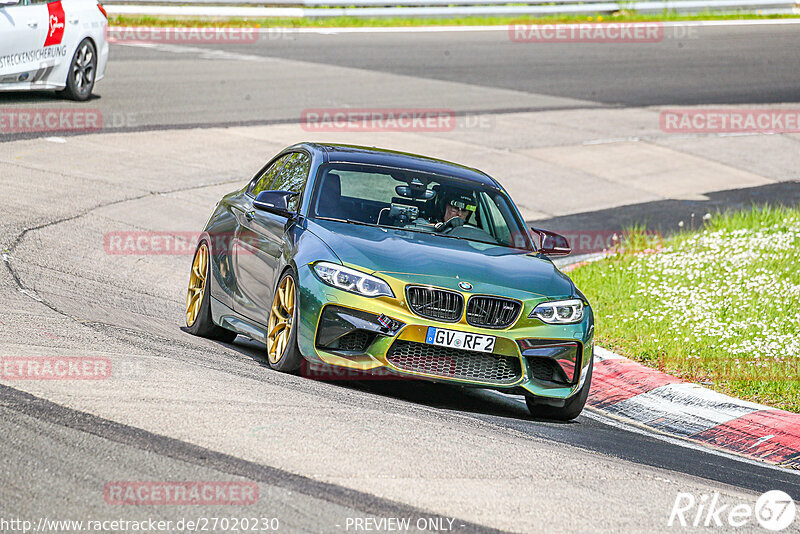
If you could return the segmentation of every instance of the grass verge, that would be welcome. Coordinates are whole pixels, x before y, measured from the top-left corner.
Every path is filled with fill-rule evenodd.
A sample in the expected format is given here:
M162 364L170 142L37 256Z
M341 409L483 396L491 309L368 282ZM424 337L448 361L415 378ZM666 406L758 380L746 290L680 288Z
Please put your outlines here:
M742 13L727 13L710 11L689 15L667 12L652 14L641 14L631 11L622 11L613 14L575 15L566 15L539 17L513 16L482 16L447 18L435 18L417 17L399 18L395 17L381 18L334 17L318 18L251 18L233 17L229 18L201 17L171 17L115 15L109 16L109 24L113 26L205 27L212 26L253 27L289 27L293 28L306 27L332 28L339 27L399 27L422 26L478 26L518 24L538 24L604 22L690 21L697 20L739 20L797 18L797 15L765 15Z
M800 208L768 207L714 215L702 231L678 233L659 244L640 229L632 231L636 238L628 248L598 262L578 267L570 275L593 304L597 325L597 343L649 366L734 396L795 412L800 412Z

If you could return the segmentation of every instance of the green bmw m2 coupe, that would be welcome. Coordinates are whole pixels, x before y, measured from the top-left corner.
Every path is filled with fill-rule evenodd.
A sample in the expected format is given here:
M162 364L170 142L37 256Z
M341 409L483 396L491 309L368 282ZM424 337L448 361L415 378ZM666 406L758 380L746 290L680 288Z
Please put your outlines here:
M586 401L591 382L594 322L590 304L569 278L553 265L549 257L570 253L566 239L552 232L527 228L516 206L501 185L483 172L449 162L400 152L355 146L305 143L289 147L272 159L244 187L221 198L201 235L192 265L187 299L186 324L191 333L230 342L239 334L264 343L271 368L296 373L305 361L366 371L379 369L403 377L485 388L523 395L533 416L565 420L577 418Z

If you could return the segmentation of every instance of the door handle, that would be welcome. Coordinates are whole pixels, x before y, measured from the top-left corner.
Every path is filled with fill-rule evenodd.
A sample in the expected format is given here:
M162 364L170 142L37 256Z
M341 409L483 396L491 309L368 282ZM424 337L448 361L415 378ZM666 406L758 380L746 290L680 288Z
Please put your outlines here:
M39 23L33 20L31 20L27 23L29 27L33 28L37 28Z
M245 217L248 221L252 221L255 216L255 211L253 210L254 211L249 211L245 213Z
M78 18L72 18L68 21L72 24L78 24L79 20Z

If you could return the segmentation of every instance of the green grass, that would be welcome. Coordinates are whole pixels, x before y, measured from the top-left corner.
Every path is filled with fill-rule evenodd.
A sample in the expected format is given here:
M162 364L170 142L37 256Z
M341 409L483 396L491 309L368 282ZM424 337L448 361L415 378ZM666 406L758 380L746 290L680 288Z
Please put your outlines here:
M603 260L578 267L570 275L588 297L595 310L598 344L649 366L737 397L800 413L800 209L769 207L714 215L700 232L685 231L661 241L648 236L640 229L633 230L634 239L622 250Z
M667 12L652 14L639 14L633 11L622 11L614 14L567 15L535 17L527 16L484 16L437 18L416 17L400 18L395 17L381 18L334 17L318 18L304 18L176 17L138 16L117 15L109 17L109 24L113 26L149 26L182 27L230 26L235 27L318 27L323 28L334 27L394 27L417 26L467 26L482 25L538 24L601 22L689 21L694 20L733 20L756 19L797 18L797 15L766 15L709 11L690 15L684 15L673 12Z

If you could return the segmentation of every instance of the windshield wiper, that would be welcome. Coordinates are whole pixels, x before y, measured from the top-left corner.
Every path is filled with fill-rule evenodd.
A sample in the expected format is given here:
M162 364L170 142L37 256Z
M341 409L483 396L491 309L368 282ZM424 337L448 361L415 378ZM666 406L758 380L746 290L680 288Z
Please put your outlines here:
M370 226L376 227L380 227L378 224L370 223L348 219L345 219L330 217L317 216L316 218L322 220L352 224Z

